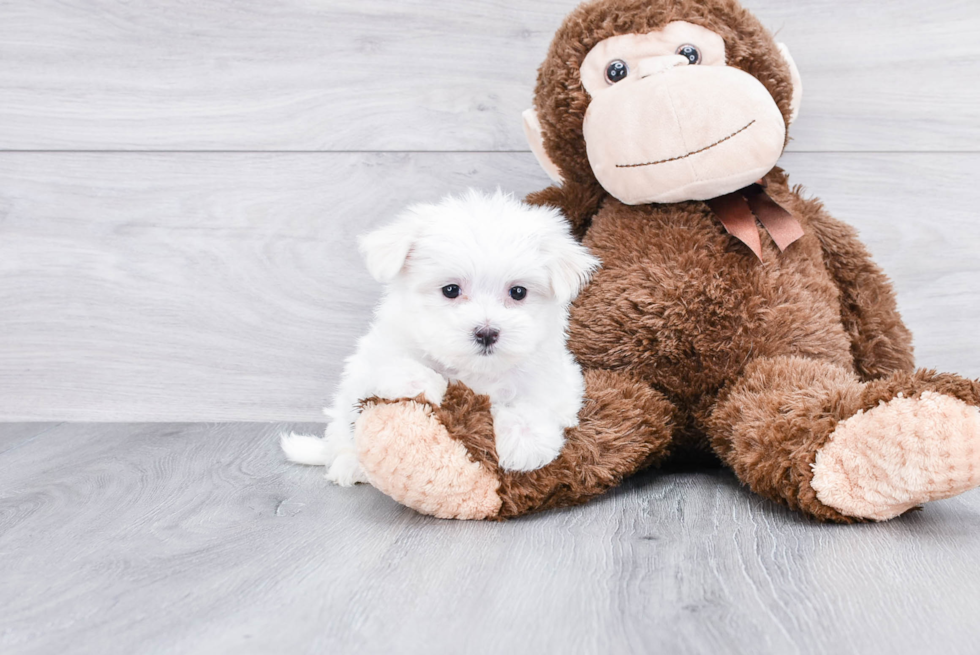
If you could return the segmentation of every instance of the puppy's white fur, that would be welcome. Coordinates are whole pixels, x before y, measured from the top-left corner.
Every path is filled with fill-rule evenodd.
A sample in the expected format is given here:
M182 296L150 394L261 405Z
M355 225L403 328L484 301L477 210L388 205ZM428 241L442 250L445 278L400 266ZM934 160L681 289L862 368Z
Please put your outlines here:
M348 358L334 403L325 413L332 419L323 439L295 434L282 437L282 448L293 462L327 466L327 478L343 486L366 480L356 456L352 429L358 415L357 402L371 396L393 399L425 394L426 400L439 405L450 381L459 381L490 398L499 460L503 469L522 471L537 469L556 458L564 443L564 428L576 426L585 388L581 370L565 346L569 305L600 262L570 236L566 221L556 209L529 206L499 192L491 196L472 191L461 197L410 207L392 224L360 238L360 247L371 275L386 287L370 331L359 340L355 354ZM476 331L499 330L497 341L488 347L479 341ZM447 298L442 289L455 284L460 290L457 298ZM516 301L509 293L516 286L527 291L525 299Z

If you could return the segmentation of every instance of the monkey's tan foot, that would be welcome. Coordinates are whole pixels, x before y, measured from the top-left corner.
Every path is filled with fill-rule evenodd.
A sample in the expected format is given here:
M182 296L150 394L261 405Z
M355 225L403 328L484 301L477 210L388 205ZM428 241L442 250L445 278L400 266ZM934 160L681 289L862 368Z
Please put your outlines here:
M472 460L463 444L451 438L446 428L436 415L431 405L417 399L394 402L367 402L355 426L355 436L359 460L370 483L391 498L421 513L443 518L462 519L483 519L496 517L501 507L498 478L479 463Z
M872 520L887 520L926 502L948 498L980 485L980 409L952 396L925 390L918 396L906 397L901 394L868 410L856 414L838 424L827 443L817 452L813 467L812 487L821 502L845 515Z

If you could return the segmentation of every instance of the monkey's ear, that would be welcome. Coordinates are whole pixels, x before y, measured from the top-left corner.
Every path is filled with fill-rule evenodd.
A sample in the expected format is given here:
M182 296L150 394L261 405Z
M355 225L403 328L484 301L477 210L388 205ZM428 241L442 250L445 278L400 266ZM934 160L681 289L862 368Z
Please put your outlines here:
M559 169L547 154L544 145L542 130L535 108L531 107L523 112L523 123L525 135L529 145L537 160L554 183L561 184L563 179Z
M391 224L359 237L358 242L359 249L364 258L369 272L375 280L384 284L392 282L404 267L417 235L418 220L414 209L410 208Z
M802 80L798 69L791 55L787 46L783 43L777 43L777 48L789 67L793 89L791 104L791 108L790 123L794 122L799 114L803 92Z

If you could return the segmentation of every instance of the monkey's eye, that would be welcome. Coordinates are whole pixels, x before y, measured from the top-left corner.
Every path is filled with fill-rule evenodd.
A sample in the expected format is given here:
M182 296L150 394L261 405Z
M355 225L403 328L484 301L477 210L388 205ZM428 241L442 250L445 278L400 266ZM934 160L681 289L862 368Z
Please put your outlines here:
M676 54L683 56L688 59L690 65L698 65L701 61L701 51L695 46L690 44L686 44L681 46L677 49Z
M510 289L509 292L510 297L516 301L521 301L526 298L527 293L527 289L523 287L519 286L515 286Z
M627 65L623 60L617 59L608 64L605 71L605 78L608 83L614 84L628 77L629 69Z
M451 299L457 298L460 294L461 291L459 286L455 284L450 284L445 286L441 289L444 296Z

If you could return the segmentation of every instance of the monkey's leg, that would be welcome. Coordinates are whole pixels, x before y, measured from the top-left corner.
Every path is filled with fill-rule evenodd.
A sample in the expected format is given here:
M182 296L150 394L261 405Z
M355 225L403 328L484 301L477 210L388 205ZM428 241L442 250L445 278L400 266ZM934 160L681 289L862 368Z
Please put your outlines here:
M359 458L371 484L397 501L420 512L443 518L474 519L503 519L546 509L582 503L618 484L624 477L665 458L672 434L674 408L660 393L625 375L600 371L586 371L586 398L578 427L566 430L566 443L557 459L540 469L524 473L502 471L498 466L488 400L461 385L451 385L439 408L420 400L391 402L374 400L368 403L355 427Z
M953 375L921 370L914 373L897 373L883 379L862 384L853 373L830 363L794 357L780 357L752 362L738 381L721 398L710 419L709 431L714 449L751 490L819 519L842 522L890 519L926 502L950 497L980 485L980 383Z

